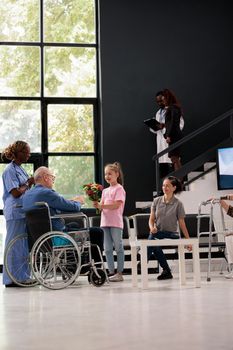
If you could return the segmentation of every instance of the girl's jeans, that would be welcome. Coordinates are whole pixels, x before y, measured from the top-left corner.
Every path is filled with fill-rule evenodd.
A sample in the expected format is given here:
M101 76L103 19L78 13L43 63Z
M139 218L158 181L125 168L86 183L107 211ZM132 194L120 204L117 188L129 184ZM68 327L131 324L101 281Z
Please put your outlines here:
M117 255L117 272L123 272L124 266L124 252L122 236L124 231L120 228L112 227L100 227L103 229L104 233L104 248L107 262L109 271L110 273L114 273L115 268L114 265L113 247L114 247Z
M159 264L164 270L169 271L170 271L170 269L165 256L161 247L157 246L155 247L148 247L148 260L150 259L153 254L154 254L157 259ZM159 231L155 234L150 234L148 238L149 240L162 239L167 239L165 238L172 239L179 239L179 234L174 232L164 231Z

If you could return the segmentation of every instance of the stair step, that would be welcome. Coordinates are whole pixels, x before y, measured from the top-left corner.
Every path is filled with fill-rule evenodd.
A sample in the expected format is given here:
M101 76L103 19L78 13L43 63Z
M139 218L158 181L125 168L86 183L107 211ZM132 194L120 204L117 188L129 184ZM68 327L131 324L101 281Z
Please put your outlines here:
M195 172L203 172L204 170L204 165L200 166L200 167L195 169L195 170L192 171Z
M197 177L197 176L202 174L202 172L196 171L192 171L194 172L190 172L187 176L188 180L189 181ZM204 179L204 176L203 176L201 177L200 178L200 179Z
M205 171L211 168L216 165L216 162L207 162L209 163L205 163L204 166L204 171Z

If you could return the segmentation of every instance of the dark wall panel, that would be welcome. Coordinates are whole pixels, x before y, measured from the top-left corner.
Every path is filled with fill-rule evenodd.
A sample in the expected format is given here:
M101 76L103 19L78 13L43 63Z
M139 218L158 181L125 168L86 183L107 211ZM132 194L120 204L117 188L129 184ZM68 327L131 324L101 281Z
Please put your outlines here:
M164 2L153 0L140 1L136 0L100 0L100 34L102 85L103 150L103 163L119 160L122 164L125 176L125 186L127 193L126 213L129 214L135 211L135 200L151 200L154 187L155 175L152 157L156 150L154 137L143 124L143 119L153 116L156 110L156 106L154 102L155 93L162 88L167 87L174 91L182 104L185 121L185 135L233 107L233 72L232 68L233 56L232 36L233 28L230 7L231 1L202 1L190 2L185 0ZM184 153L186 158L193 155L186 149Z

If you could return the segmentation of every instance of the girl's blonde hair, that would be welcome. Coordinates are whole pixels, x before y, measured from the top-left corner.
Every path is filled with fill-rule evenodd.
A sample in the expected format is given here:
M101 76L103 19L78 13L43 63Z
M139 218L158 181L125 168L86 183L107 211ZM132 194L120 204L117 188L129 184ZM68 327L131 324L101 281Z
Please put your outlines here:
M117 177L117 182L122 185L124 184L124 181L123 174L121 166L119 162L113 162L115 163L106 164L104 169L109 168L113 171L119 174L118 179Z
M24 141L17 141L12 144L11 144L2 151L1 155L1 159L3 160L5 159L12 160L16 159L18 152L23 151L26 147L28 144Z

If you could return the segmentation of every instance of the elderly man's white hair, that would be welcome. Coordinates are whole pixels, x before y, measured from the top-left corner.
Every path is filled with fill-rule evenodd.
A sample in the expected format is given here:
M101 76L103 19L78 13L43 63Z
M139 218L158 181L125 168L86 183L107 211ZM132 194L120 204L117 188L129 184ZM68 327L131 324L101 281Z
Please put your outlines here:
M37 170L36 170L34 174L34 178L35 182L36 182L42 178L44 174L45 175L50 173L50 172L48 168L44 166L39 167Z

